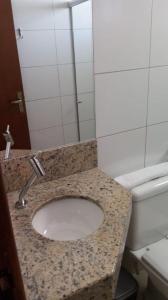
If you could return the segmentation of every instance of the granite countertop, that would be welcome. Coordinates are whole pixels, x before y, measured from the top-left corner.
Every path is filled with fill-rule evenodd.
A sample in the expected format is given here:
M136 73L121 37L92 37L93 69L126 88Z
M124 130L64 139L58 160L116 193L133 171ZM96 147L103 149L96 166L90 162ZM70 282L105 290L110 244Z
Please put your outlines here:
M32 187L27 194L28 206L22 210L16 210L14 205L18 198L18 192L14 192L8 193L8 200L16 246L27 300L60 300L64 299L83 300L91 299L102 300L107 299L111 300L114 294L119 271L131 214L131 194L99 169L94 167L94 169L37 185ZM33 229L31 224L32 218L35 212L40 206L53 199L62 197L64 196L80 196L89 198L102 207L105 217L103 223L96 232L87 237L80 240L64 242L48 240L40 235Z
M19 157L25 156L31 153L33 153L33 152L32 150L28 150L24 149L26 150L22 149L24 150L20 149L11 149L10 155L9 159L13 159ZM1 150L3 151L0 151L0 161L3 160L4 160L5 154L5 150Z

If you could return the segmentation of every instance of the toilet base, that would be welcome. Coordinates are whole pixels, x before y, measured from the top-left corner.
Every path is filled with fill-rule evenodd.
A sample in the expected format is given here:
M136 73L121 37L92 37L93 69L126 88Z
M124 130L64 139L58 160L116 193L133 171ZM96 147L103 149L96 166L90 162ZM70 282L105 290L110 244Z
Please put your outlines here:
M167 255L168 247L168 239L164 238L156 242L138 250L134 251L130 251L133 256L141 266L141 267L145 269L148 274L148 284L147 289L146 296L145 300L168 300L168 279L165 274L166 272L164 268L166 265L167 261L165 258L165 265L164 267L163 263L162 254L164 249L164 254L166 253ZM160 262L161 264L161 271L158 271L158 268ZM148 251L153 251L154 254L150 256L150 252Z
M148 282L147 288L144 294L144 300L168 300L168 296L166 297L162 294L160 292L156 287L153 282L149 279Z

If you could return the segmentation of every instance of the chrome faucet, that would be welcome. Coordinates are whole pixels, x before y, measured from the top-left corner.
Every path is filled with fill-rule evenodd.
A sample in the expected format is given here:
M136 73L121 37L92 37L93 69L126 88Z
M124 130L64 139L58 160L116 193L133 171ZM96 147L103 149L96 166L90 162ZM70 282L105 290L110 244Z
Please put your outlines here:
M27 202L24 198L29 189L32 185L36 179L37 178L39 178L45 176L45 171L38 158L37 159L38 154L33 156L29 159L29 161L33 169L33 172L31 176L21 190L19 196L19 200L16 202L15 207L15 208L20 209L26 208Z
M6 143L5 158L4 156L5 160L9 159L10 155L11 148L14 144L14 141L10 132L10 127L11 126L7 125L7 128L5 133L3 133L4 138L5 138Z

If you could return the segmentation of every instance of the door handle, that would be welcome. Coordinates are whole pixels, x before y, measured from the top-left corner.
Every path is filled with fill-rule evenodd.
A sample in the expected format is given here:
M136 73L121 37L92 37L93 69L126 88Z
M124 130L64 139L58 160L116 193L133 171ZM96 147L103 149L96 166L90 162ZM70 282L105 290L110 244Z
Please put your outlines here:
M11 102L12 105L19 105L19 108L20 112L24 112L23 96L23 95L22 91L18 91L17 94L17 99L12 101Z
M23 100L19 99L17 100L11 101L11 104L19 104L23 102Z

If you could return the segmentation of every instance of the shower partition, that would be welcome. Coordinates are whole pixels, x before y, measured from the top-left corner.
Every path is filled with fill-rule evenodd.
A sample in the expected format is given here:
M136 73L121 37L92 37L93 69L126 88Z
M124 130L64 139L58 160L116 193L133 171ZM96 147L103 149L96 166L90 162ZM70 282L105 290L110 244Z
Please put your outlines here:
M92 22L92 4L90 0L77 0L70 2L69 7L70 5L72 28L72 33L74 61L74 68L76 87L76 107L77 111L78 131L80 140L84 140L88 139L95 138L95 102L94 87L93 64L93 45Z

